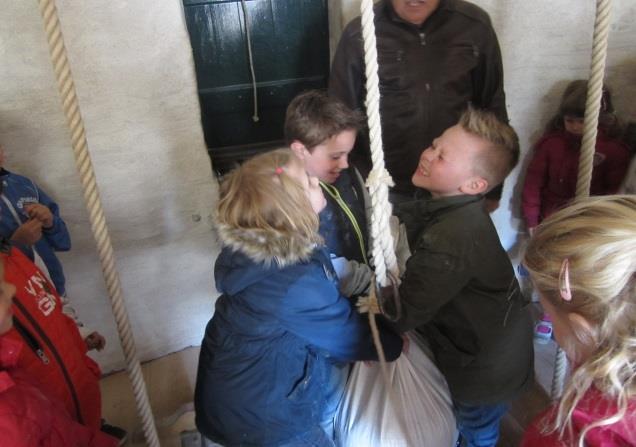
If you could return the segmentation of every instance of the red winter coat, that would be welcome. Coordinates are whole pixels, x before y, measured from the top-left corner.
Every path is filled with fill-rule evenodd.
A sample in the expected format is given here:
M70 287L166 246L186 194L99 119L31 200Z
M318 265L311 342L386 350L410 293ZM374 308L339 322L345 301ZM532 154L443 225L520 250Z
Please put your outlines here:
M581 138L565 131L556 131L544 135L535 146L533 157L527 169L522 198L522 209L527 228L534 227L551 214L565 205L575 197L581 142ZM618 140L607 138L600 129L597 141L590 195L616 194L622 182L629 164L629 149Z
M0 447L113 447L117 445L117 440L97 430L89 428L74 421L69 415L61 403L47 397L19 367L19 358L28 347L19 341L13 340L7 337L0 337Z
M579 436L583 429L590 424L611 415L616 413L616 403L605 398L602 393L595 388L591 388L583 397L576 407L572 416L573 438L567 437L563 440L559 440L556 433L545 435L540 432L544 418L551 412L555 410L555 406L550 408L536 419L528 428L522 441L521 447L555 447L574 446L578 445ZM636 446L636 400L632 400L624 417L617 423L607 426L592 429L585 437L585 447L619 447Z
M11 330L0 337L19 341L25 345L18 360L17 369L28 373L33 382L47 395L63 404L70 415L78 422L91 428L99 429L101 422L101 395L99 387L100 370L97 364L86 355L87 349L73 320L62 313L62 303L53 286L33 263L17 249L12 248L9 254L4 253L0 254L4 262L5 279L16 286L16 293L12 310L17 322ZM38 356L37 347L41 348L42 352Z

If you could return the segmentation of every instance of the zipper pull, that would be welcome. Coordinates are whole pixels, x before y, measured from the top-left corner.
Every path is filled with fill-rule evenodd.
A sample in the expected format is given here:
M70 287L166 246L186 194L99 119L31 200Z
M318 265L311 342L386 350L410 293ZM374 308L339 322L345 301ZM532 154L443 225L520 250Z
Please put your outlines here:
M44 350L40 348L41 349L37 349L36 354L45 365L47 365L51 362L50 361Z

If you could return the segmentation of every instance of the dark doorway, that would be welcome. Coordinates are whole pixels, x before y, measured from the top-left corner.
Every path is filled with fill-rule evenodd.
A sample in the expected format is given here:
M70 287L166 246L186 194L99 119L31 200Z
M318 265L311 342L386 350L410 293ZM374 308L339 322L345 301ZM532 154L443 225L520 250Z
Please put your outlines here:
M216 171L221 174L238 162L257 152L282 144L285 107L295 95L306 89L326 87L329 68L329 40L327 0L245 0L256 85L259 121L254 122L254 98L243 4L242 0L183 0L186 20L194 55L204 135Z

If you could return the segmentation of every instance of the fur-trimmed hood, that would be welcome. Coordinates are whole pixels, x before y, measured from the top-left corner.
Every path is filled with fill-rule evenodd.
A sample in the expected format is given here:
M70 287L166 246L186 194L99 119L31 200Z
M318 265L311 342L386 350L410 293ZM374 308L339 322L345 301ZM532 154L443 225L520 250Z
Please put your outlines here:
M279 267L283 267L308 260L316 247L316 241L311 241L299 235L282 234L271 230L251 229L237 229L222 223L217 223L216 227L219 239L222 245L243 254L255 262L268 267L273 264Z
M262 280L268 276L277 274L281 269L310 261L320 250L316 243L312 243L305 238L284 236L271 231L255 230L241 230L218 222L216 227L223 249L215 264L215 275L216 287L219 292L233 295Z

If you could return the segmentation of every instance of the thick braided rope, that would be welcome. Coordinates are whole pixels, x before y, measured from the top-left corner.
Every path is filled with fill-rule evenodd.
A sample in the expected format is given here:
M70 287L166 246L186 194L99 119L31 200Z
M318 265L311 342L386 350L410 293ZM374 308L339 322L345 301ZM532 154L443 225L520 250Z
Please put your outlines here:
M46 34L52 62L58 85L67 122L70 128L73 150L83 189L84 198L89 215L91 227L96 242L103 273L127 364L127 369L132 385L138 412L141 417L147 444L152 447L160 445L143 377L138 359L128 316L123 299L118 274L115 267L113 251L102 208L91 160L88 151L86 136L64 43L62 32L54 0L38 0Z
M379 310L375 287L376 281L383 286L391 285L387 272L394 278L398 278L399 274L389 220L392 213L392 208L388 198L388 188L393 185L392 178L385 168L382 141L379 101L380 96L373 5L373 0L361 0L361 19L364 49L366 84L366 107L369 131L371 156L373 167L367 179L366 184L369 189L372 207L371 224L371 236L373 240L372 256L375 270L375 277L372 281L371 291L368 308L368 316L374 344L378 353L379 361L389 399L397 409L399 402L393 388L378 330L375 315ZM398 418L397 422L405 434L406 428L402 419Z
M361 0L361 19L364 48L366 83L366 108L368 119L371 156L373 166L366 183L370 194L372 207L371 224L371 236L373 240L372 256L377 280L383 286L388 285L387 270L398 277L398 269L389 222L392 211L388 198L388 187L394 185L390 175L385 168L382 141L379 100L380 99L376 42L374 21L373 0Z
M555 357L555 363L552 382L550 395L551 395L552 400L557 400L561 397L563 390L565 379L567 372L568 366L568 362L565 353L561 348L557 346Z
M588 197L589 193L592 175L594 154L596 145L598 121L600 110L607 52L611 7L611 0L597 0L597 9L594 29L591 71L588 86L584 122L584 130L581 148L576 194L577 198Z
M596 145L598 121L600 110L608 42L611 7L611 0L597 0L597 4L593 38L593 43L590 79L589 77L585 111L583 136L581 145L576 193L576 197L580 198L589 196L592 175L594 154ZM567 358L561 348L557 348L551 393L552 399L556 400L561 396L567 371Z

